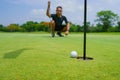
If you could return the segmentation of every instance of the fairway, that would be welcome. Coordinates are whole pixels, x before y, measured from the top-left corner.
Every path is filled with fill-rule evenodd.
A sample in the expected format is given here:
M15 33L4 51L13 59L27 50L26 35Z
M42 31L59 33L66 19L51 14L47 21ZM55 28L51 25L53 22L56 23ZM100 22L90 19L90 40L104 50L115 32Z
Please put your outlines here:
M0 80L119 80L120 78L120 57L120 33L88 33L87 36L87 56L92 58L93 56L94 60L86 60L88 61L73 59L75 58L70 58L70 52L74 50L77 51L80 56L84 55L83 54L83 34L81 33L71 33L69 36L65 37L60 37L56 36L55 38L51 38L49 33L5 33L1 32L0 35Z

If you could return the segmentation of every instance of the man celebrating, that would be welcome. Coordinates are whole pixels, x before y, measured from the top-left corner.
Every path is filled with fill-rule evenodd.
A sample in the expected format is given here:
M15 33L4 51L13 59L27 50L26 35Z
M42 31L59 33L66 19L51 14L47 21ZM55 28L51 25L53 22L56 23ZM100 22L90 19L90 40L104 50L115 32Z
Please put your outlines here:
M64 37L63 36L61 33L61 32L65 32L65 35L68 35L69 33L70 25L66 17L62 15L62 7L60 6L59 5L56 9L56 14L50 14L50 1L48 1L48 5L47 9L46 14L48 17L52 18L52 21L50 23L52 31L52 37L55 37L55 31L57 31L57 35L60 37ZM66 25L62 25L64 20L65 24Z

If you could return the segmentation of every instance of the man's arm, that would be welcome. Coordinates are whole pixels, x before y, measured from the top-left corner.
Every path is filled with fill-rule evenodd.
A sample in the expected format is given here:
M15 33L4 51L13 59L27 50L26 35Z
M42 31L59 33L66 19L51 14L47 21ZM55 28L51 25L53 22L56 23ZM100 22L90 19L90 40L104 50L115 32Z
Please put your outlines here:
M66 29L68 32L70 28L70 24L65 16L64 15L64 19L66 24Z
M51 17L50 10L50 1L48 1L48 5L47 9L46 14L48 17Z

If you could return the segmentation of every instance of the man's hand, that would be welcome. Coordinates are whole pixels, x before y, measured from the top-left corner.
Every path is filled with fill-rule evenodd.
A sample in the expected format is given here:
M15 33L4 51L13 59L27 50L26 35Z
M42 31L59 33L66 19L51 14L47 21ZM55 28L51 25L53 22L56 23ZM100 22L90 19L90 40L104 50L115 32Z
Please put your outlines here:
M66 31L65 33L66 37L69 33L69 31Z
M51 2L49 0L48 2L48 8L50 8L50 6Z
M48 5L46 13L46 14L49 18L51 16L50 11L50 6L51 2L49 1L48 1Z

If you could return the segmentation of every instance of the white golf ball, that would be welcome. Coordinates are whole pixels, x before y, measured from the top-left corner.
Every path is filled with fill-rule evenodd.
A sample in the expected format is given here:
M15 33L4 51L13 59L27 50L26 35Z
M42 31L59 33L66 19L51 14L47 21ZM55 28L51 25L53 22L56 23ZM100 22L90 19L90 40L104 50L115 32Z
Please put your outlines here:
M77 57L77 55L78 55L76 51L72 51L71 54L72 59L73 58Z

